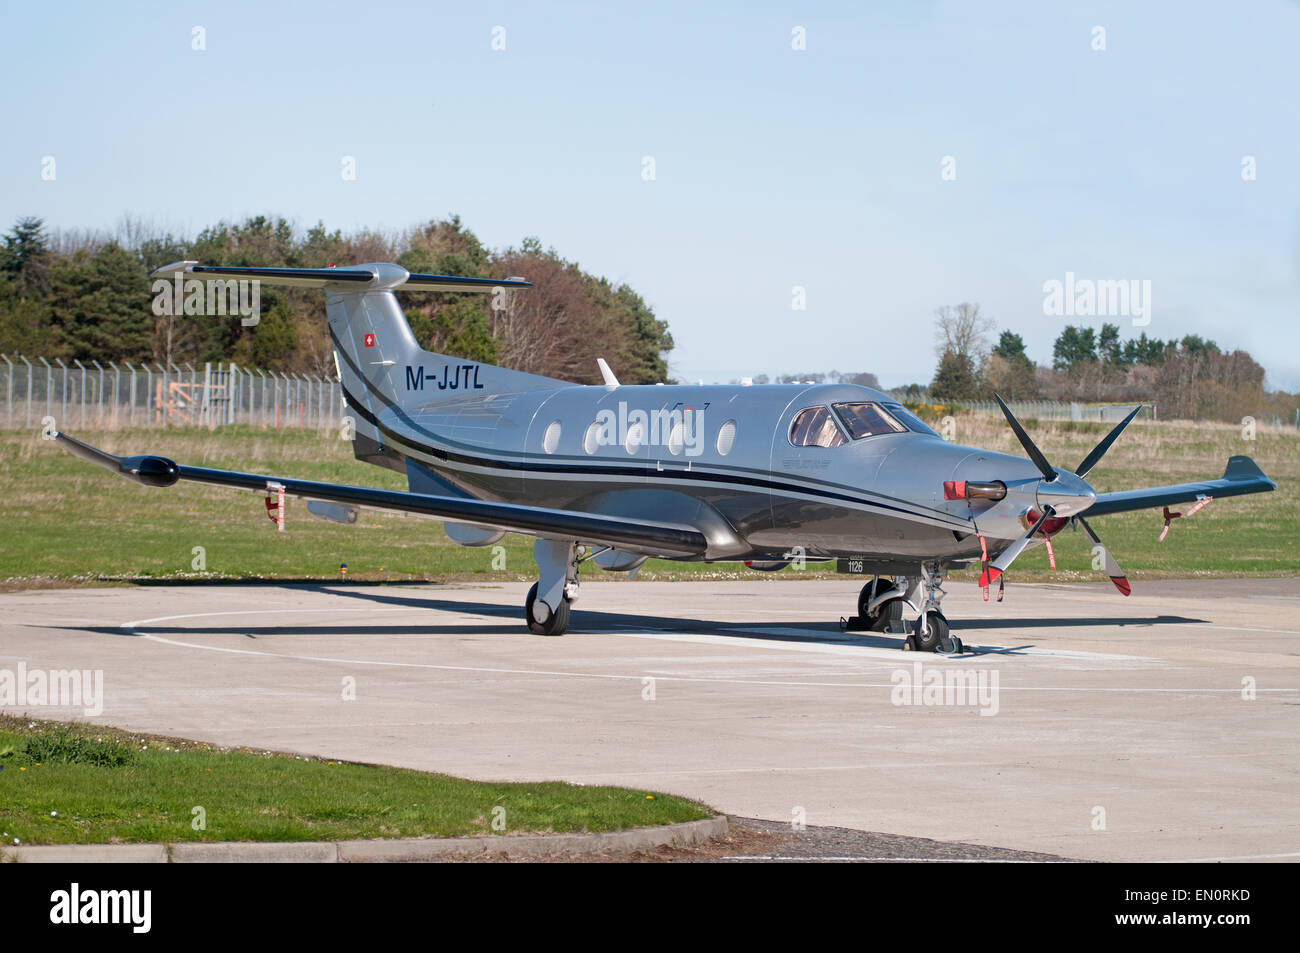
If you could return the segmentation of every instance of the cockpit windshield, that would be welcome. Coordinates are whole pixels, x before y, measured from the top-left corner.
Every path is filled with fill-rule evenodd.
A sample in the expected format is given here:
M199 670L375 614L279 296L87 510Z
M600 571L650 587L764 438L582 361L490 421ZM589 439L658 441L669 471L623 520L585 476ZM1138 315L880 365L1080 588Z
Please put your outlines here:
M895 419L878 404L873 402L852 402L832 405L852 437L856 439L888 433L896 433L905 431L906 427Z
M843 445L846 441L844 434L837 425L829 410L824 406L817 406L800 411L792 422L789 439L794 446L813 446L830 448Z

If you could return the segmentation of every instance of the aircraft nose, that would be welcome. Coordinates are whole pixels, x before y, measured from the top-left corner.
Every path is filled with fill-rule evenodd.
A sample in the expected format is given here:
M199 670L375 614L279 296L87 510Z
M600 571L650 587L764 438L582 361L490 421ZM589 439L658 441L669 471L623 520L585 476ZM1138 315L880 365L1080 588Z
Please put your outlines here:
M1072 516L1084 512L1095 502L1096 492L1088 483L1079 477L1066 471L1058 471L1058 478L1052 482L1041 481L1038 486L1036 496L1039 507L1051 506L1058 516Z

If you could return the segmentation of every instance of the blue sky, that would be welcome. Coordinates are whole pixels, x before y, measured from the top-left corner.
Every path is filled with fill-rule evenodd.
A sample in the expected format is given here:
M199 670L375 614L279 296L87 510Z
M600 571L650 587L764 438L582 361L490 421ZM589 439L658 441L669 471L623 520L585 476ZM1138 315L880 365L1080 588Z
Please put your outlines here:
M1033 358L1045 364L1062 325L1085 320L1044 315L1044 281L1076 277L1152 281L1151 336L1202 335L1252 352L1276 387L1300 390L1300 4L1286 0L1240 4L874 3L760 4L250 4L242 2L8 7L0 42L8 83L6 135L0 150L0 227L31 213L60 228L112 228L126 213L187 234L216 221L269 212L306 226L399 228L455 212L492 247L535 235L589 270L632 285L669 324L677 343L670 366L681 379L710 381L786 371L874 371L886 385L929 380L935 363L932 314L937 306L973 300L1001 327L1023 334ZM793 287L806 288L806 311L791 310ZM356 157L356 180L342 179L342 157ZM56 179L41 179L42 157L55 157ZM1242 157L1255 157L1256 179L1242 180ZM804 27L806 50L792 50L793 28ZM204 28L206 50L192 50L193 27ZM943 157L954 157L956 179L941 178ZM504 27L505 50L492 50L493 28ZM654 157L655 180L643 179L643 156ZM1095 26L1105 28L1105 51L1093 50Z

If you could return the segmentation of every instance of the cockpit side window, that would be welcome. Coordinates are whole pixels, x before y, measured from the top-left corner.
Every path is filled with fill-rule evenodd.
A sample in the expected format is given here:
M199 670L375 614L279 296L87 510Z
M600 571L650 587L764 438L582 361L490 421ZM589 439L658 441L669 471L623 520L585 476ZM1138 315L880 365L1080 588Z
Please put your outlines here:
M844 434L837 425L829 409L824 406L817 406L800 411L793 420L790 431L789 441L796 446L838 447L847 442Z
M834 409L854 439L889 433L903 432L908 429L878 404L873 402L835 403Z
M908 428L914 432L936 436L940 435L918 417L901 405L896 403L885 403L884 407L888 412Z

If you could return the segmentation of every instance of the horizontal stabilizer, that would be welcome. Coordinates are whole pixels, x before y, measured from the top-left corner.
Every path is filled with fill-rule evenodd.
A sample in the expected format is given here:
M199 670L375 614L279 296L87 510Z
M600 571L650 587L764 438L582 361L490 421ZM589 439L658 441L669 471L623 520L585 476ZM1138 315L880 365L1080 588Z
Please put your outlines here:
M323 288L331 285L337 288L358 291L386 289L489 293L498 288L512 289L532 287L531 283L521 278L490 279L443 275L413 274L397 265L386 263L365 264L340 268L275 268L244 266L211 266L192 261L181 261L164 266L151 273L150 278L173 279L179 274L199 279L237 280L249 279L277 285L305 288Z

